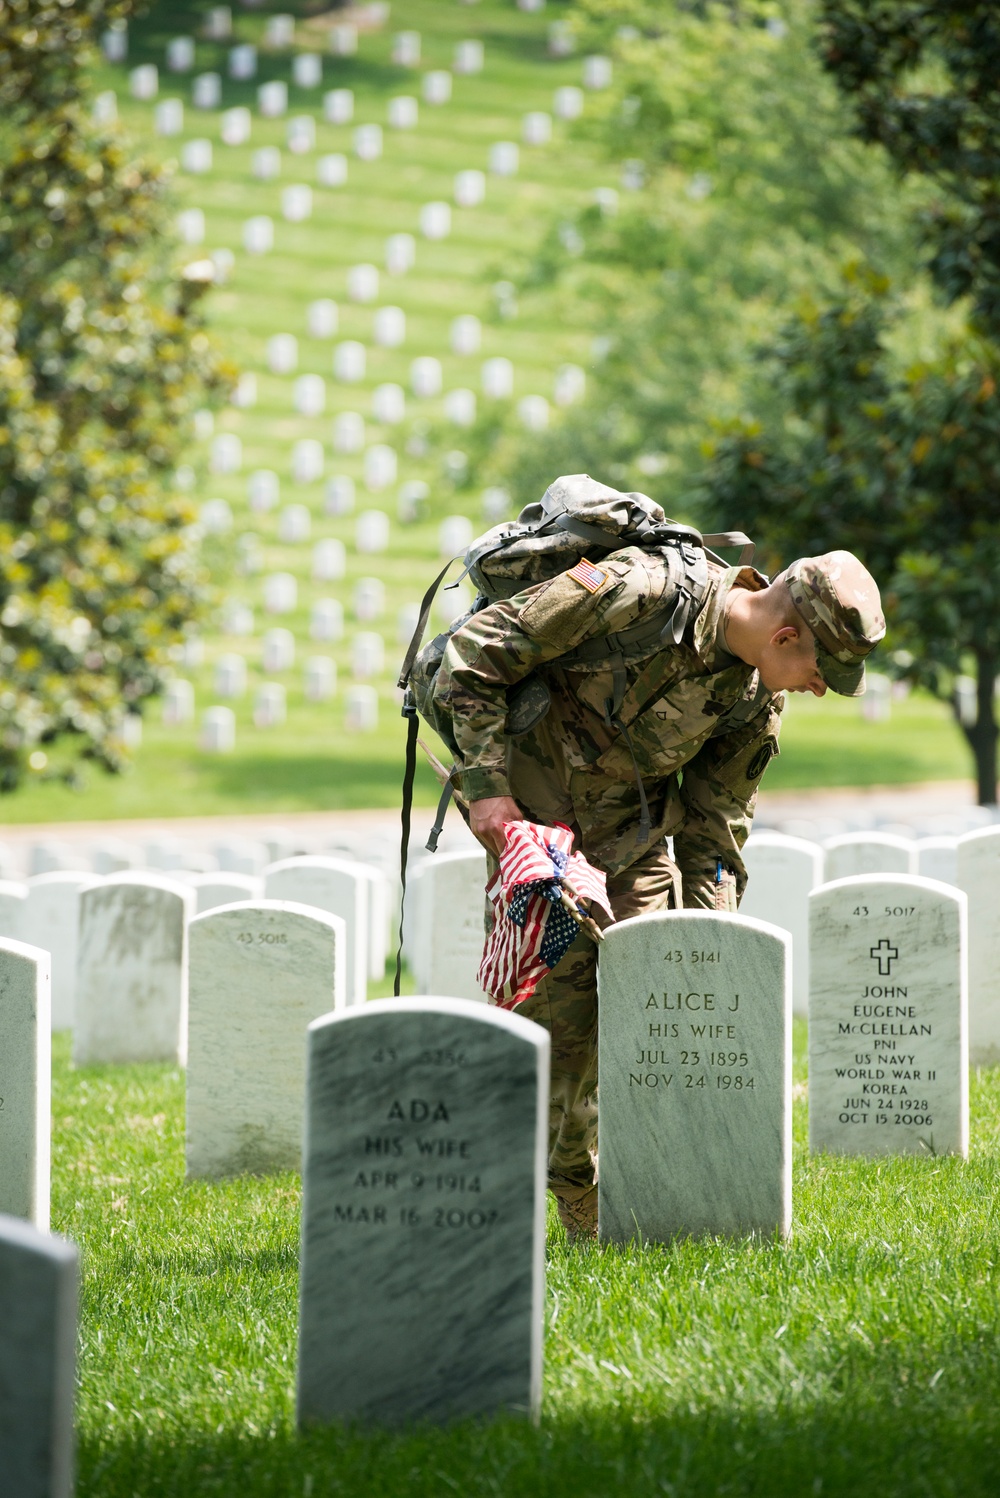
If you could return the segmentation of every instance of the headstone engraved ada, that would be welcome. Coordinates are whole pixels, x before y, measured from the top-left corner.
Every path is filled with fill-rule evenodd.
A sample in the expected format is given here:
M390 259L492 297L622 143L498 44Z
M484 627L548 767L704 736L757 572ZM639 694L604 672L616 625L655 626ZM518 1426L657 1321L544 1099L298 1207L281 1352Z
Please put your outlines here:
M311 1021L343 1005L344 922L337 916L288 902L262 901L227 905L199 916L191 923L186 1123L187 1177L210 1177L297 1169L301 1163L305 1081L305 1031Z
M73 1418L77 1321L78 1251L70 1241L41 1232L29 1224L9 1216L0 1216L0 1473L6 1498L70 1498L73 1490Z
M300 1424L343 1419L394 1425L415 1421L439 1422L502 1411L538 1416L540 1394L548 1092L549 1037L542 1028L516 1015L450 998L389 999L317 1020L309 1028L297 1407Z
M966 978L966 899L960 890L925 878L899 875L844 879L819 887L810 898L811 972L809 1047L810 1148L843 1154L968 1154L968 1040Z
M620 922L606 932L599 963L600 1022L599 1231L602 1241L624 1242L637 1237L666 1241L678 1236L789 1232L791 1212L791 945L786 932L753 918L692 910L640 916Z

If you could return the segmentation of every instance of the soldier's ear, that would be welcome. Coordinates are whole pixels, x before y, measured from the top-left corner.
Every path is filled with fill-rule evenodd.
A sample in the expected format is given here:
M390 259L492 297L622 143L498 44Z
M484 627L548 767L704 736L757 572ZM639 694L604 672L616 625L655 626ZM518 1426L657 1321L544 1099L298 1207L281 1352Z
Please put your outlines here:
M791 624L780 627L771 637L769 643L774 647L792 646L801 639L801 632L796 626Z

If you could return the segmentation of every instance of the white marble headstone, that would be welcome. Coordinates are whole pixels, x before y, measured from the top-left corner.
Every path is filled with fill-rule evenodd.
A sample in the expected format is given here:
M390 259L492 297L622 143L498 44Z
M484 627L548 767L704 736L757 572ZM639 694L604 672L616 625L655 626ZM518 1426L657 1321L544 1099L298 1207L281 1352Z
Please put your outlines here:
M452 90L452 75L446 70L437 69L425 72L422 83L422 93L424 101L431 105L443 105L451 100Z
M419 398L433 398L439 395L441 391L443 378L441 362L434 356L421 356L412 361L410 367L410 381L413 394Z
M297 1406L300 1424L342 1420L389 1425L450 1420L505 1411L537 1418L540 1400L549 1052L548 1033L520 1016L448 998L384 1000L310 1025L303 1211Z
M969 1060L973 1066L996 1065L1000 1060L1000 865L1000 827L987 827L961 836L957 843L957 885L967 895L969 962L968 993L969 1021Z
M792 939L793 1011L804 1016L808 1013L809 981L809 894L823 879L823 851L818 844L772 831L753 832L742 853L749 883L739 906L741 914L769 922L787 931Z
M420 209L419 224L421 232L428 240L441 240L447 238L451 231L451 205L444 200L435 200L424 204Z
M844 834L828 839L824 845L824 882L831 882L837 879L879 873L914 873L916 859L914 842L891 833L861 832Z
M288 105L288 95L287 84L282 80L271 80L259 85L257 93L259 110L262 116L269 118L277 118L282 116L286 113Z
M485 944L485 892L487 869L485 852L438 852L423 859L410 873L406 899L404 949L419 992L443 994L482 1002L487 998L476 979Z
M15 1217L0 1216L0 1460L5 1498L73 1498L73 1431L79 1264L76 1246L65 1239L50 1235Z
M517 143L508 141L498 141L491 146L489 156L489 169L494 175L507 177L517 175L519 169L520 151Z
M680 1236L788 1233L791 1219L791 970L789 937L777 928L751 918L698 910L638 916L608 929L599 958L599 1231L602 1241L667 1240Z
M309 336L319 339L334 337L338 328L339 316L337 304L330 299L322 298L309 303L307 310L307 327Z
M0 879L0 937L22 941L25 920L28 889L25 883L19 881Z
M334 420L332 430L333 446L337 452L348 454L360 451L365 444L365 428L364 419L360 413L349 411L341 411Z
M192 875L188 881L196 894L196 911L199 915L218 906L247 901L260 901L263 897L263 879L259 876L221 870L217 872Z
M346 124L352 120L354 112L354 95L352 90L344 88L332 89L324 94L323 103L324 117L327 122L333 124Z
M916 841L916 873L926 878L953 885L957 883L957 837L939 836L922 837Z
M376 386L372 393L371 415L375 421L385 425L397 425L405 419L406 409L405 393L402 386L391 382Z
M195 911L195 893L189 886L164 876L125 872L81 890L80 909L77 1009L73 1050L75 1064L139 1062L148 1060L184 1062L187 1013L187 925Z
M481 370L482 391L485 396L492 399L509 399L513 393L514 375L513 366L510 360L502 356L497 356L484 361Z
M316 1018L343 1006L342 954L345 938L344 921L326 912L289 902L267 900L232 904L200 914L190 926L189 1013L186 1120L186 1166L189 1179L297 1169L301 1163L305 1085L305 1029Z
M323 446L317 439L304 438L294 442L292 450L292 474L296 483L305 484L316 482L322 477L325 461Z
M205 110L213 110L219 107L221 100L221 79L219 74L215 72L207 72L194 77L192 85L192 100L194 107Z
M281 154L279 148L272 146L263 146L254 151L251 160L251 170L254 177L261 181L272 181L281 175Z
M50 1170L51 1021L50 1008L50 953L6 937L0 940L0 1151L0 1213L30 1221L43 1232L49 1228Z
M531 146L539 146L547 144L551 141L552 133L552 120L551 115L543 111L530 111L523 117L522 126L522 138L525 144Z
M406 233L399 233L388 236L385 246L385 268L390 275L401 275L412 269L415 262L416 243L413 235Z
M389 544L390 534L390 524L388 514L379 510L366 510L359 514L355 528L355 542L358 552L364 554L377 554L386 550Z
M337 380L347 383L356 383L364 380L366 372L366 352L364 344L356 340L344 340L335 346L333 356L333 372Z
M322 582L338 581L344 577L346 569L346 551L344 543L334 538L326 538L315 543L312 556L312 575L314 580Z
M347 1005L362 1003L366 1000L369 964L370 880L366 872L348 860L321 855L303 855L276 862L264 869L265 895L268 900L288 901L326 911L342 919L345 929L345 943L343 959L344 995Z
M304 666L304 694L307 701L316 702L328 701L335 694L337 674L335 661L327 656L311 656L306 658Z
M70 1029L74 1024L78 945L79 897L82 888L93 883L93 873L56 871L31 878L27 881L28 892L24 907L21 940L48 952L51 957L51 1021L54 1030Z
M235 747L235 716L231 708L223 706L211 706L203 712L200 746L204 751L212 753L230 753Z
M351 733L368 733L377 731L379 719L379 703L377 689L368 685L358 684L349 688L345 695L345 729Z
M811 1149L843 1154L968 1154L968 1053L966 975L966 899L959 890L918 876L878 875L826 883L810 896L811 989L809 1019L809 1112Z
M326 153L317 158L316 167L317 180L323 187L334 188L343 186L348 181L348 165L347 158L341 153Z
M342 638L344 629L343 605L337 599L320 599L315 602L311 611L310 636L313 640L332 642Z

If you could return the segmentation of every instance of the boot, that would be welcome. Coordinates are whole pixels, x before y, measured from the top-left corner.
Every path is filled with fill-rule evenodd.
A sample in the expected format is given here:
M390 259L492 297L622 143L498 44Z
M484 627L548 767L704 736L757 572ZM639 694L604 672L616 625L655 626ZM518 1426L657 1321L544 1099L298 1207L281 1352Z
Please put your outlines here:
M596 1183L583 1184L559 1178L549 1182L555 1196L560 1220L566 1230L569 1244L596 1240L598 1224L598 1198Z

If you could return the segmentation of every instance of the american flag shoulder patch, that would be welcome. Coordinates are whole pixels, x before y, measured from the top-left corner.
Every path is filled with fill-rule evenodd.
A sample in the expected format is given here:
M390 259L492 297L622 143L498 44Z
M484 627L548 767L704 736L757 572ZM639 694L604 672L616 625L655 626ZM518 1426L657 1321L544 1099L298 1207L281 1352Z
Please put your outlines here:
M608 579L608 574L585 559L581 559L568 573L569 577L580 584L588 591L593 594L597 593Z

